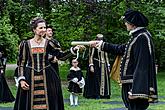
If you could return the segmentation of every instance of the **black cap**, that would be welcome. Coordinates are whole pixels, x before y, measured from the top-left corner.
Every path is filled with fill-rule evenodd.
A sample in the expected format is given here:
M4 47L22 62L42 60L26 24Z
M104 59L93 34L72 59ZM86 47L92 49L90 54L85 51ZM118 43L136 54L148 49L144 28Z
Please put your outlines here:
M130 23L128 24L132 24L138 27L144 27L148 26L148 22L150 22L148 20L141 12L132 10L130 9L129 9L124 13L124 17L123 15L122 18L124 21Z
M46 27L47 29L50 28L52 29L52 31L56 31L55 30L52 25L48 24L47 25Z

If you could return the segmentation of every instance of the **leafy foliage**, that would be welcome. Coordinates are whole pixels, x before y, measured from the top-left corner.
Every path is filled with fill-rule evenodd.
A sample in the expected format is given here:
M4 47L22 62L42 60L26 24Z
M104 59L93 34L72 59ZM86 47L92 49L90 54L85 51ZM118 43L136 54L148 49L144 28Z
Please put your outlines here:
M165 30L164 32L165 26L165 11L164 9L165 5L162 0L124 0L126 1L118 0L112 0L108 2L103 1L95 2L91 2L88 0L80 1L82 0L74 1L64 2L57 0L51 0L51 3L47 0L26 0L22 1L18 0L8 0L6 3L6 8L3 4L3 11L10 13L5 17L9 18L8 25L15 27L8 31L10 31L10 33L15 34L19 36L19 42L24 39L30 39L33 35L29 27L29 22L32 18L36 16L40 16L46 19L47 23L52 25L55 30L55 38L61 43L63 50L70 47L70 42L74 40L82 40L86 41L90 40L95 39L96 34L100 33L104 34L104 35L108 42L117 43L121 44L126 42L129 38L128 33L125 28L124 23L119 19L123 14L127 8L131 8L142 11L150 20L150 24L148 28L153 36L153 40L155 45L156 56L157 62L162 69L165 68L165 54L164 50L165 44ZM13 53L11 52L11 56L13 56L12 54L15 54L13 50ZM10 56L9 59L13 59Z
M7 54L8 59L9 57L9 61L15 60L16 59L17 51L18 51L17 49L18 45L17 47L18 37L18 35L14 33L12 33L12 30L13 26L11 26L9 17L6 15L2 16L4 17L0 17L0 46L4 49L7 49L5 50L4 50L5 54Z

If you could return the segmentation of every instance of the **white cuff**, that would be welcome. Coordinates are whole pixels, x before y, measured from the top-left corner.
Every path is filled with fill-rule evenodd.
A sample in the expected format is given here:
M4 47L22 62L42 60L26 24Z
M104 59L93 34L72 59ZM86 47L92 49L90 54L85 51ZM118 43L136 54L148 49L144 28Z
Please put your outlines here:
M83 77L82 78L80 82L79 80L79 86L80 88L84 88L85 85L85 81Z
M73 78L71 81L75 83L77 83L78 82L78 78Z
M19 78L18 76L18 80L17 78L18 82L23 79L24 81L25 79L25 77L24 76L20 76Z
M132 92L129 91L128 94L132 96Z
M73 47L71 47L70 50L73 55L77 55L76 54L73 50Z
M48 54L48 59L50 59L54 56L53 55Z
M89 67L95 65L93 64L89 64Z

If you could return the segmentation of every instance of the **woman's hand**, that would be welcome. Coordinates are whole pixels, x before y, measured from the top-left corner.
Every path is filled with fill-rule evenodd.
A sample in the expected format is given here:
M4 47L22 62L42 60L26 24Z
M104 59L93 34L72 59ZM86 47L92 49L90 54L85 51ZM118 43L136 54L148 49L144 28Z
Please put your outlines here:
M82 50L86 48L84 45L78 45L74 47L74 50L78 50L78 49Z
M21 88L24 90L29 90L29 86L23 79L21 82L20 80Z

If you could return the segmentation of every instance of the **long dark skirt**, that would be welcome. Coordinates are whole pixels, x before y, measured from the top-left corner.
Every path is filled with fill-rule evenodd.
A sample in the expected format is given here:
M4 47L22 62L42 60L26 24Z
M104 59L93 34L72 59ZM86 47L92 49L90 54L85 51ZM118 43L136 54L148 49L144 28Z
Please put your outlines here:
M89 70L88 68L88 72L87 72L85 80L86 84L85 84L83 96L86 98L94 99L98 99L100 98L105 99L109 99L110 97L110 93L111 95L110 90L110 80L108 74L107 76L105 75L104 79L105 83L104 88L104 95L102 95L100 94L100 90L101 86L100 88L101 82L101 68L97 67L95 67L95 72L93 73L89 71Z
M95 99L100 97L100 89L99 82L100 84L100 79L99 75L96 74L89 71L88 71L86 76L85 81L86 84L85 84L83 96L86 98Z
M0 103L2 103L13 102L15 99L10 90L7 83L5 78L3 74L0 73Z
M54 69L51 68L53 67L49 67L45 69L46 81L44 84L46 83L47 87L46 91L47 93L47 97L43 97L46 98L48 101L48 107L45 109L42 110L64 110L63 96L62 95L61 84L60 79L58 75L54 70ZM32 101L31 96L32 91L31 82L31 73L33 70L29 68L27 70L26 68L26 73L25 75L27 82L30 86L30 90L26 91L21 89L20 86L19 86L16 99L15 106L14 105L14 110L31 110L31 108L34 108L30 105L32 104L31 99ZM45 103L40 100L37 101L32 103L34 104L34 103L38 105L43 105L41 104ZM38 95L34 96L35 97L41 98L44 96L40 95L36 96ZM40 89L43 87L38 88ZM37 87L36 89L38 89Z
M68 91L72 93L77 93L78 94L82 93L82 90L79 86L79 85L73 82L70 82L68 87Z

